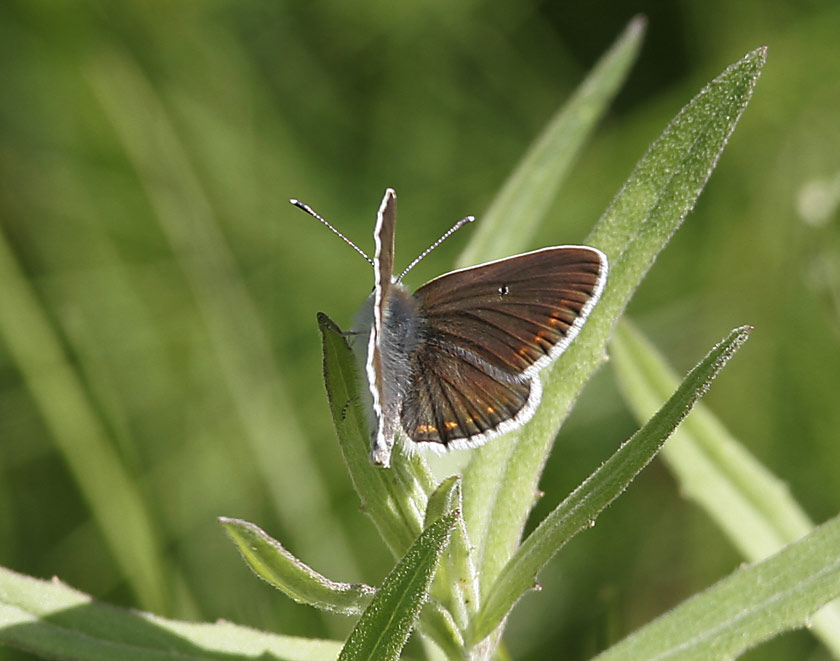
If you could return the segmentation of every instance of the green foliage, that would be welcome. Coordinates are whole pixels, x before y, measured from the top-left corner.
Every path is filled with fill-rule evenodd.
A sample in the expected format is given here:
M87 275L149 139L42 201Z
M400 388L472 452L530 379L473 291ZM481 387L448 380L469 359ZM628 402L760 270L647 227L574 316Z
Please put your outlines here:
M0 13L0 323L0 564L34 576L55 576L96 596L0 570L1 661L31 658L16 647L63 658L335 658L376 591L411 596L394 628L378 623L369 628L401 646L424 593L409 656L486 657L500 642L502 627L478 641L508 611L499 658L590 657L653 620L606 654L662 653L699 640L699 653L735 654L774 636L750 658L802 658L837 651L837 605L811 613L834 594L835 523L812 525L837 513L840 410L835 404L840 363L840 244L837 209L840 14L833 5L747 2L653 8L649 40L639 52L643 21L636 18L586 76L624 16L572 4L558 12L543 3L394 4L386 13L365 5L294 3L105 3L6 3ZM416 268L434 276L450 267L458 240L475 233L459 263L580 240L624 180L625 184L588 239L610 254L609 288L584 332L545 378L544 404L529 427L469 454L467 470L400 454L385 474L367 463L365 416L352 397L360 385L343 338L321 317L332 417L325 414L311 317L322 308L345 326L370 286L370 272L358 257L287 207L289 196L309 201L355 239L369 237L376 203L385 185L401 192L399 251L415 253L460 216L491 208ZM651 347L658 345L683 369L726 330L747 321L756 326L749 348L710 392L710 409L690 415L661 453L677 485L654 463L597 521L545 565L578 524L596 518L600 505L560 518L572 502L616 466L619 477L601 492L601 505L630 478L632 463L614 460L584 481L636 427L603 373L590 380L609 349L624 396L640 425L684 389ZM638 292L639 280L695 202L748 98L765 55L759 50L737 63L681 112L627 180L632 163L692 94L740 54L765 42L774 58L708 190ZM455 511L444 553L437 559L442 530L420 556L411 554L438 521ZM214 523L221 512L226 530L254 570L293 599L255 581ZM615 324L633 293L632 315L655 342ZM407 554L416 560L402 582L383 579ZM544 591L516 601L538 572ZM743 560L755 564L715 585ZM656 620L662 612L704 588L709 589ZM298 636L266 634L224 620Z
M703 404L699 404L690 419L676 431L661 455L666 464L677 475L684 496L694 501L706 511L747 560L754 562L766 558L812 531L813 524L782 482L754 458ZM645 419L654 412L659 403L678 383L677 377L656 350L630 322L624 320L619 325L612 342L615 370L626 399L640 419ZM840 655L840 602L835 601L810 618L812 629L836 657Z
M335 659L342 647L338 642L270 634L224 622L212 624L181 622L102 604L56 580L42 581L0 568L0 624L0 641L32 651L43 657L83 661L146 661L175 658L199 660L260 658L267 655L278 661L325 661Z
M297 602L306 604L325 610L346 615L357 615L361 613L376 592L374 588L363 584L351 585L332 581L309 568L258 527L248 522L222 517L220 521L244 559L256 574Z
M559 187L582 147L623 82L636 59L641 46L645 23L643 18L637 17L628 26L608 53L604 55L573 96L554 116L523 158L494 199L481 221L467 247L458 259L458 266L463 267L490 260L498 259L523 250L528 246L538 225L544 217Z
M502 571L487 595L476 623L476 638L480 639L501 624L515 603L532 585L533 579L563 545L575 535L588 527L594 526L598 515L618 496L654 457L737 349L746 341L750 329L746 327L733 331L728 338L717 346L687 375L673 395L640 430L624 444L582 484L542 521L535 531L530 534Z
M356 357L336 326L324 315L319 315L324 349L324 374L328 384L328 397L340 444L353 483L366 513L372 518L381 536L398 558L410 547L422 528L422 514L425 510L427 492L432 489L432 479L425 464L417 458L406 458L404 447L397 450L401 459L393 471L380 471L370 462L369 433L366 415L362 408Z
M424 602L442 552L446 545L459 511L454 510L435 520L422 533L385 580L370 604L366 609L347 641L339 657L340 661L388 661L398 659Z
M732 658L787 629L808 626L811 616L824 604L840 595L840 563L837 552L840 541L840 518L835 517L802 539L790 545L773 557L738 571L701 594L689 600L632 635L597 658L602 659L691 659Z
M546 378L540 413L524 429L507 435L502 441L479 448L465 474L464 487L465 517L474 542L481 548L479 571L483 592L487 591L517 547L537 489L537 482L559 428L587 380L604 361L608 335L645 273L694 203L749 98L764 60L764 49L758 49L727 70L692 100L666 129L644 157L591 234L588 242L604 251L611 262L609 284L578 338L554 365Z

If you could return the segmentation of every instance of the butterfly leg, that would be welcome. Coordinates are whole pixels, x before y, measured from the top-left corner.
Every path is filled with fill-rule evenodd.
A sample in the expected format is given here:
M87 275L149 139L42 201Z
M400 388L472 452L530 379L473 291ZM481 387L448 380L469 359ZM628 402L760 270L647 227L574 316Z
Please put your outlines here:
M348 400L342 407L340 417L342 421L346 420L347 411L349 410L350 406L354 404L360 400L360 396L356 395Z
M373 464L384 468L390 467L390 463L393 445L393 442L389 445L381 434L375 430L371 435L371 442L372 448L370 457Z

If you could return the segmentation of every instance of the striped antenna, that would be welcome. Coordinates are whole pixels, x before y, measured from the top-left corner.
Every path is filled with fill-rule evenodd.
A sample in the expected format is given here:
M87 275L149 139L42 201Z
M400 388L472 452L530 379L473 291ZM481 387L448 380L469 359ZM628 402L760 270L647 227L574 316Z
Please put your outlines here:
M409 264L399 276L396 280L396 282L401 282L405 275L431 252L456 231L466 224L475 221L475 216L467 216L459 221Z
M353 242L338 230L306 204L296 199L289 199L290 203L295 206L304 211L318 220L322 223L338 236L358 253L372 266L374 266L373 260L361 249Z

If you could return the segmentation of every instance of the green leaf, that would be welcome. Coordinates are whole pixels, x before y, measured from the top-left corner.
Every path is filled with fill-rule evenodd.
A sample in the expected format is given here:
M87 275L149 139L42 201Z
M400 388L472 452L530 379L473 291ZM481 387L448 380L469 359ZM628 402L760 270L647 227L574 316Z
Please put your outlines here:
M582 530L593 525L598 514L616 498L654 457L677 426L689 412L698 398L702 396L723 367L748 338L750 327L742 327L735 330L712 350L686 377L663 407L607 461L600 467L552 512L524 542L504 568L486 598L475 624L475 642L479 641L490 633L499 625L522 594L532 587L537 573L569 539Z
M438 519L424 531L388 576L355 627L342 650L339 658L343 661L385 661L398 659L416 619L424 602L441 554L448 540L458 512L453 511Z
M336 658L341 646L340 642L268 634L227 622L207 623L179 622L132 610L121 609L94 601L91 597L75 590L57 580L43 581L0 568L0 643L11 645L44 657L84 661L161 661L166 659L243 661L258 658L270 658L279 661L328 661Z
M432 493L429 497L424 519L424 527L427 527L436 520L448 513L456 509L460 509L460 476L454 475L443 480Z
M451 476L441 482L439 486L430 496L425 519L426 526L446 513L455 510L459 512L454 525L449 545L439 568L431 589L431 595L446 607L452 615L460 631L466 631L478 605L478 583L470 546L463 519L460 513L462 507L460 485L460 476Z
M809 617L822 606L840 594L840 517L836 517L767 560L738 571L649 624L597 657L603 661L610 659L714 659L733 658L745 651L787 630L810 626Z
M661 457L678 478L681 495L693 500L704 509L745 557L751 561L761 560L810 532L814 525L783 483L754 458L747 450L704 405L700 404L663 450ZM613 366L625 399L639 419L646 419L676 384L676 376L656 349L629 321L623 319L612 339ZM834 602L814 616L812 631L840 658L840 604Z
M590 236L588 243L605 250L610 262L610 275L604 294L577 338L555 364L541 375L544 385L543 400L534 418L523 428L476 450L465 474L463 491L465 520L471 541L477 547L482 593L486 593L515 550L534 500L538 480L557 432L586 381L604 361L608 337L632 295L656 257L693 206L749 100L765 60L766 49L760 48L747 55L706 86L675 118L647 151Z
M554 198L556 193L583 145L592 132L625 79L638 54L643 39L646 20L639 15L631 21L607 53L603 56L566 104L554 115L541 134L532 144L478 223L470 242L458 260L458 266L469 266L480 262L504 257L525 249Z
M360 378L357 372L358 362L340 329L323 313L318 318L323 340L325 381L332 415L342 452L356 491L360 497L365 512L370 516L384 540L396 557L402 556L421 532L427 497L434 487L434 482L423 459L417 455L407 457L400 443L395 448L392 469L382 469L371 464L370 457L370 439L366 414L362 409L363 397L359 390Z
M329 580L300 561L275 540L254 524L236 519L220 517L220 521L246 562L256 574L297 602L341 614L350 615L360 614L368 604L376 590L368 585L340 583Z

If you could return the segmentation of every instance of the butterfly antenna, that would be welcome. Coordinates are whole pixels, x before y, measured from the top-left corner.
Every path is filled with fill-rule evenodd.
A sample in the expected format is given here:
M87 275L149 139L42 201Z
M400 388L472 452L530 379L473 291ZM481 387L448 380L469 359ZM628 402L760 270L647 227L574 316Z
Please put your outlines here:
M431 252L456 231L466 224L475 221L475 216L467 216L459 221L409 264L399 276L395 281L400 283L406 274Z
M338 230L306 204L296 199L289 199L290 203L317 219L358 253L372 266L374 266L373 260L361 249L357 245Z

